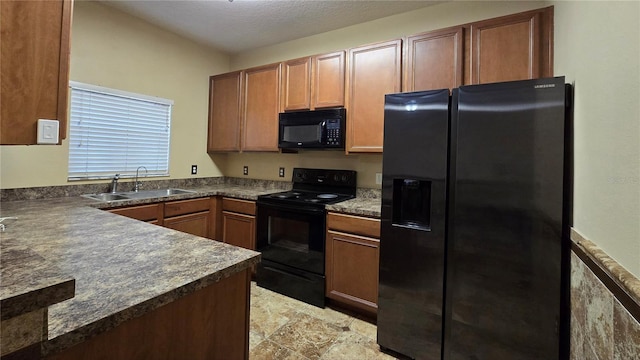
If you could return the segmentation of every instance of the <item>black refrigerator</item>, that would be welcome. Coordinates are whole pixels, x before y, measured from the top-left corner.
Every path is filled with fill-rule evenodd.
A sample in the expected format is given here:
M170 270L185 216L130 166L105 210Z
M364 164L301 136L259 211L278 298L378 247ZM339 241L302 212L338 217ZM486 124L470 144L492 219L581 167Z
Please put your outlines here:
M571 215L571 137L570 86L564 83L564 77L551 78L458 87L450 93L448 89L386 95L385 112L378 312L378 344L383 348L415 359L510 359L568 359L569 232Z

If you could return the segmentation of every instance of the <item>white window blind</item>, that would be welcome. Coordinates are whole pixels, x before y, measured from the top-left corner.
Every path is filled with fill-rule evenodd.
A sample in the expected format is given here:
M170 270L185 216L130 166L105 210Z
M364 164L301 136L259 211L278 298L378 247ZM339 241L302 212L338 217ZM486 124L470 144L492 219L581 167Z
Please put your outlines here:
M169 155L171 112L173 101L154 97L74 82L70 82L71 93L69 145L69 163L68 180L112 178L116 173L123 177L134 176L138 166L145 166L148 172L146 176L167 176L169 172Z

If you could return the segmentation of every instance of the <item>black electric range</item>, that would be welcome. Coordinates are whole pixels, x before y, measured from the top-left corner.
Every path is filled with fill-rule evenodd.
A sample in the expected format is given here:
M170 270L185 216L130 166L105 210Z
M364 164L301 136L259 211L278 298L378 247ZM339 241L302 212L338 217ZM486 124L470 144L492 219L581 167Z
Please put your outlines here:
M262 260L257 269L256 278L258 285L323 308L325 301L325 248L326 216L325 205L338 203L355 197L356 191L356 171L340 170L294 168L292 177L293 185L292 190L259 196L257 202L257 234L256 238L257 250L262 253Z
M354 198L356 194L356 171L346 170L310 169L304 168L294 168L292 178L293 186L292 190L270 194L262 195L258 197L258 202L277 204L284 204L292 206L309 206L319 208L324 208L324 205L337 203L349 199Z

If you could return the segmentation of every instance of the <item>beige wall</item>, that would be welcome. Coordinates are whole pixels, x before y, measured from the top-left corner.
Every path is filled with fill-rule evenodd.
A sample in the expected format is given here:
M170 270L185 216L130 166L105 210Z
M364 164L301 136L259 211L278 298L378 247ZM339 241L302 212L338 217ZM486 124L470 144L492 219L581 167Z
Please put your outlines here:
M207 111L208 103L208 76L215 73L226 72L229 68L229 57L225 54L207 48L95 2L76 1L74 5L70 75L71 80L160 97L174 100L172 119L170 163L170 178L190 178L190 164L198 164L198 177L220 176L221 172L217 164L224 164L224 156L217 156L215 163L206 152ZM70 184L67 181L68 155L68 140L60 146L0 146L0 187L13 188Z
M561 2L556 3L555 74L567 76L567 81L575 84L574 127L575 149L574 180L574 225L578 232L594 242L629 271L640 277L640 30L640 3L636 1L630 2Z
M231 69L238 69L385 40L431 30L551 5L555 5L555 75L566 75L566 81L575 84L575 103L574 226L581 233L593 241L635 275L640 277L640 124L639 98L640 34L639 2L586 1L526 2L493 2L480 1L447 3L322 34L255 50L234 56L231 60ZM250 176L276 178L278 164L270 164L270 159L289 167L300 165L321 166L335 164L358 167L359 186L374 187L375 172L381 171L381 156L359 155L354 160L339 154L317 155L310 152L296 155L237 154L229 157L223 172L228 175L241 176L242 165L250 166Z

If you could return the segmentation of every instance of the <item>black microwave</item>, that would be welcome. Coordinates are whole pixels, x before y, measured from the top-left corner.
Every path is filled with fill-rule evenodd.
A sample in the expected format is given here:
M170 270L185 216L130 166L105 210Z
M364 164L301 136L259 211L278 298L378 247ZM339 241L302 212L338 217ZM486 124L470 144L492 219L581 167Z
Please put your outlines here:
M345 149L345 116L346 112L344 108L333 108L320 110L287 112L279 114L279 138L278 146L282 149Z

